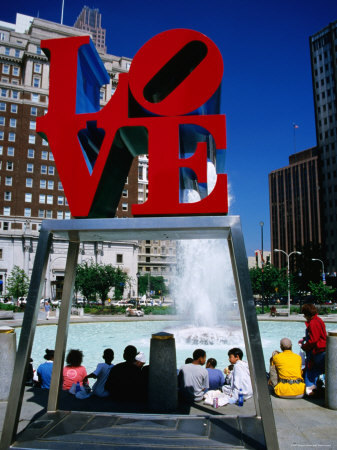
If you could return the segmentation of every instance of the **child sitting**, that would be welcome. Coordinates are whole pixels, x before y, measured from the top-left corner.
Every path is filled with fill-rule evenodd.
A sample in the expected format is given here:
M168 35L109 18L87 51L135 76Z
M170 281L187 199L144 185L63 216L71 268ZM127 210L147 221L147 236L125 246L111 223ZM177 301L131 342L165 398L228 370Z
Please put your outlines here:
M91 373L85 378L84 382L86 382L88 378L93 378L97 380L93 386L92 391L93 394L99 397L105 397L109 396L109 392L104 389L105 383L108 377L110 370L113 366L112 362L114 358L114 354L113 349L109 348L104 350L103 356L102 356L105 362L103 363L99 363L96 368L94 372Z
M228 351L229 362L234 365L233 371L232 371L227 374L226 381L229 384L225 384L222 389L224 393L236 401L238 398L241 389L243 396L244 400L251 398L253 393L249 369L247 362L242 361L243 353L241 349L237 348L233 348Z
M82 351L73 349L69 351L66 359L67 365L63 370L63 383L62 390L69 390L73 384L79 382L81 387L83 386L83 382L87 375L87 372L84 366L82 366L83 355Z

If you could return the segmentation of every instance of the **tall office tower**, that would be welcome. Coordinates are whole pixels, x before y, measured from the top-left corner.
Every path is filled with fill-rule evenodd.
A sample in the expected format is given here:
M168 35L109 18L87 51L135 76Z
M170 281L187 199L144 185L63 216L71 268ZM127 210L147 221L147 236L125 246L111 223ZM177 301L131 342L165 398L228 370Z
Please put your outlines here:
M336 256L337 248L337 128L337 105L336 101L337 69L337 20L309 38L310 44L312 75L314 99L317 143L319 153L321 180L321 194L323 250L325 257L325 266L326 272L335 273L337 269L337 260Z
M40 47L41 39L86 35L87 32L37 18L29 17L18 14L15 24L0 22L0 282L0 294L5 291L7 276L15 265L19 265L30 276L34 259L40 224L43 219L64 219L71 218L69 208L48 143L36 134L36 118L47 113L49 94L49 62ZM82 245L79 258L80 262L89 258L98 263L114 263L127 268L136 283L138 242L130 243L122 243L114 244L98 243L94 246L88 243ZM99 54L110 77L110 83L100 89L100 102L102 107L109 101L117 86L119 74L128 71L132 60L107 54ZM46 278L44 295L51 296L51 287L54 282L63 280L66 251L66 243L54 242ZM138 201L138 162L135 158L117 210L117 217L131 217L131 205Z
M105 44L106 30L101 27L101 15L98 9L92 9L86 6L84 6L74 25L74 27L84 31L88 31L91 35L94 43L98 51L100 52L106 53L107 49Z
M280 249L288 253L298 250L311 243L321 244L321 224L319 190L319 181L318 152L316 147L290 155L289 160L289 165L283 168L275 170L269 174L270 218L271 228L271 251L273 264L279 268L284 267L287 263L285 256L281 253L274 253L274 249ZM290 262L293 264L294 260Z

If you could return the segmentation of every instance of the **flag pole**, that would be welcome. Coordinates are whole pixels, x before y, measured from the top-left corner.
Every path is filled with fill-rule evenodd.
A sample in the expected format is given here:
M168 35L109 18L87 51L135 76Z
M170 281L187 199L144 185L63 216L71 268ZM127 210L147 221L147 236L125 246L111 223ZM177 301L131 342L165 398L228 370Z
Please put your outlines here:
M296 153L296 129L300 128L299 127L298 125L293 122L292 127L293 125L293 133L294 149L294 153Z
M62 4L61 17L61 26L63 23L63 19L64 5L64 0L62 0Z

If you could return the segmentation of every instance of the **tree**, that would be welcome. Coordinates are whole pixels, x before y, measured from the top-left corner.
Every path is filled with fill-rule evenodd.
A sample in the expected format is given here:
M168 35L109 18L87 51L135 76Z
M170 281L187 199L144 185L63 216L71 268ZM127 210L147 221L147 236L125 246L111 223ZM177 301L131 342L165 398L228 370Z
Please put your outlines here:
M143 295L148 291L148 287L158 295L160 294L165 295L167 292L167 288L165 284L164 279L162 276L154 276L144 275L139 277L138 284L139 295Z
M279 269L274 266L270 264L266 264L263 269L263 285L264 295L267 299L271 297L276 294L279 296L287 295L288 285L287 275L285 269ZM252 285L253 293L256 294L262 294L262 269L259 267L254 267L249 270ZM291 285L297 290L292 281L292 277L290 277Z
M315 303L323 304L325 301L330 300L334 293L335 293L336 289L332 289L331 287L327 286L321 281L318 283L309 282L309 288L311 292L315 299Z
M28 293L29 285L29 281L28 277L24 271L18 267L20 266L14 266L12 271L8 278L7 283L7 290L8 294L14 297L14 299L18 299L20 297L24 296Z
M91 262L90 264L86 261L81 264L77 265L76 272L75 287L75 291L80 291L87 300L92 299L96 299L96 286L97 272L94 267L95 265Z
M86 299L96 299L97 295L102 302L103 307L104 306L104 302L107 298L109 291L114 287L114 298L119 299L123 297L124 288L129 276L119 268L115 268L111 264L103 265L96 264L92 262L85 262L77 266L75 284L75 290L81 292Z

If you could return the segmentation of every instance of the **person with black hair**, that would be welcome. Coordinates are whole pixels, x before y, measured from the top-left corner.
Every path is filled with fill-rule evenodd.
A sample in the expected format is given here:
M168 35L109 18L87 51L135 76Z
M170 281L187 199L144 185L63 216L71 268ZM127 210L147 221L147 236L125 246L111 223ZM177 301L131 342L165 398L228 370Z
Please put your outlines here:
M54 357L54 350L45 349L45 353L44 358L46 360L44 363L40 364L37 370L37 373L40 384L42 389L50 389L50 385L52 374L53 365Z
M86 383L89 378L93 378L97 380L92 388L92 393L99 397L105 397L109 396L109 392L104 389L105 384L111 369L114 365L112 363L114 356L114 351L110 348L104 349L103 355L104 363L99 363L96 368L94 372L90 373L83 381Z
M63 370L63 383L62 390L69 390L73 384L79 382L81 387L83 385L83 381L87 376L87 372L85 367L81 365L83 358L83 352L75 349L71 349L68 353L66 360L67 364Z
M206 365L206 369L208 373L209 381L209 390L215 390L220 389L220 391L222 387L225 383L225 380L224 375L222 371L218 369L216 369L217 363L217 361L213 358L209 358L207 361Z
M247 362L242 361L243 355L243 351L239 348L233 348L228 351L229 362L234 365L233 371L229 372L226 379L227 384L223 386L222 391L231 398L236 401L238 398L241 389L243 396L244 400L251 398L253 393L249 369Z
M178 384L180 392L184 400L191 402L198 402L202 401L205 393L209 387L209 382L208 373L206 369L202 367L206 361L206 352L202 349L196 349L193 353L193 363L184 364L181 368L179 372L178 379Z
M119 400L117 401L127 400L132 401L145 399L146 395L144 388L143 379L141 375L141 368L137 366L135 359L138 352L135 346L129 345L124 350L123 357L125 362L114 365L110 371L105 386L105 390L109 393L113 400Z

